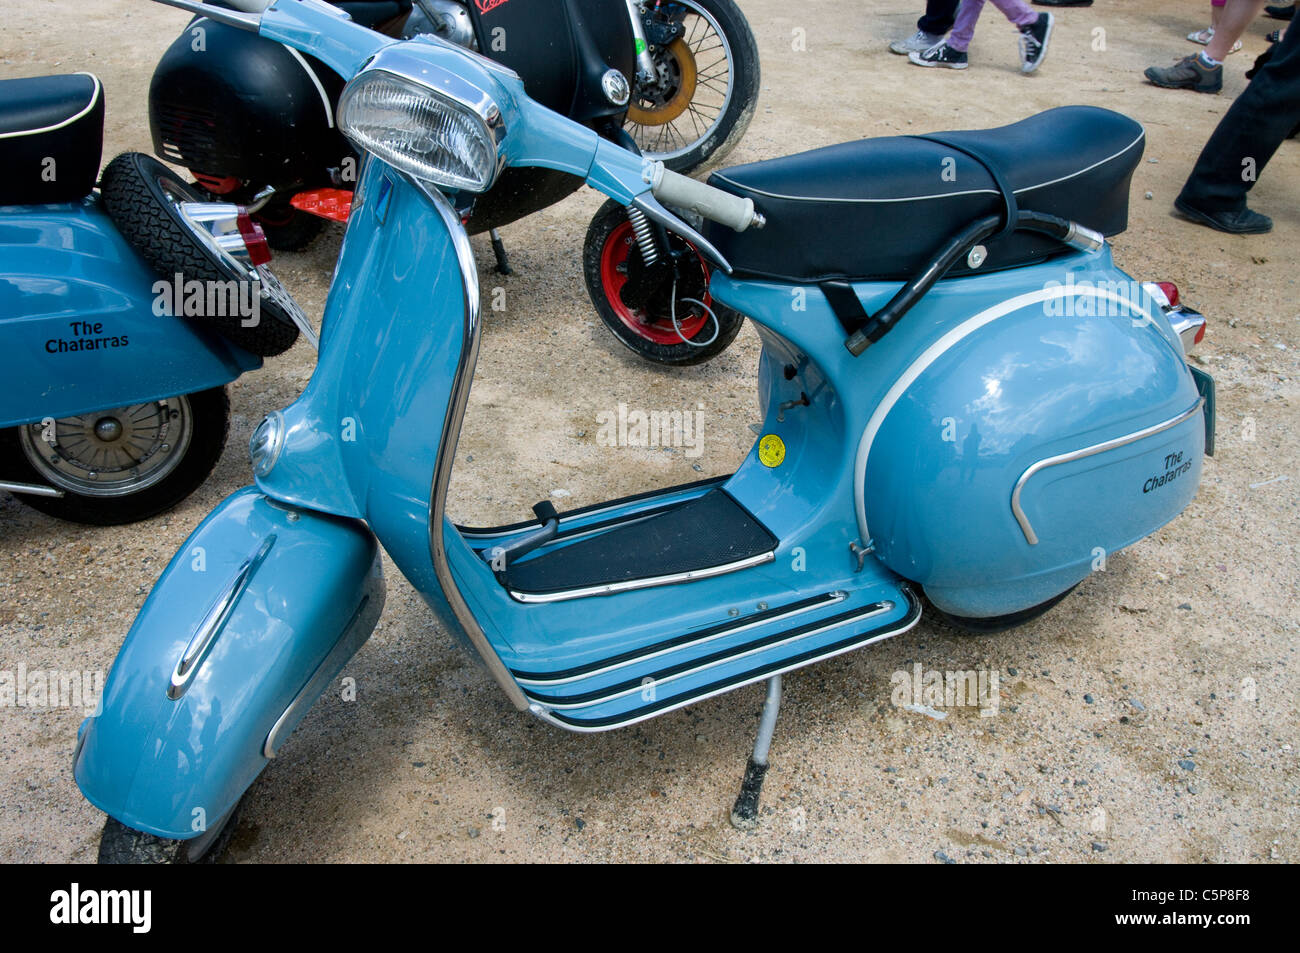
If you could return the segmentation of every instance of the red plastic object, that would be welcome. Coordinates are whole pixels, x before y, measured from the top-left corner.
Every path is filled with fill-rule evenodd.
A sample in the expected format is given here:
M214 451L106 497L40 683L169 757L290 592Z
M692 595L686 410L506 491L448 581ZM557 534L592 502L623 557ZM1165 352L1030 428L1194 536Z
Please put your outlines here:
M345 223L350 213L354 191L334 188L322 188L300 192L293 196L290 203L294 208L329 220Z
M239 231L249 254L249 259L254 266L265 264L271 260L272 256L269 244L260 225L253 221L249 213L242 210L236 220Z
M1180 297L1178 288L1173 282L1162 281L1156 283L1162 290L1166 296L1171 307L1177 307L1180 302Z
M239 179L233 176L220 177L197 172L193 172L196 182L213 195L226 195L240 187L241 183Z

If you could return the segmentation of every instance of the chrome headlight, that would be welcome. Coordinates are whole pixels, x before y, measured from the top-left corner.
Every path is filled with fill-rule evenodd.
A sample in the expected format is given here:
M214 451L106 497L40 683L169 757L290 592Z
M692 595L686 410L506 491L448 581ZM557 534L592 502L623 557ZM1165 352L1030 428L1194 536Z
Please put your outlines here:
M482 192L491 186L501 165L499 148L505 132L500 110L486 93L451 72L422 62L418 57L397 47L383 51L343 89L338 108L338 126L354 144L399 170L440 187Z

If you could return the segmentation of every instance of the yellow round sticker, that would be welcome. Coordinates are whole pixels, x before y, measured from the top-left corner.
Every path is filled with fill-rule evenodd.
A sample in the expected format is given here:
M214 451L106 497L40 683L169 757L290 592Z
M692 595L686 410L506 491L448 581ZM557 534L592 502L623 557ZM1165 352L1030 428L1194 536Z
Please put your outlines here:
M780 437L774 434L767 434L760 439L758 447L758 455L761 463L770 468L774 468L780 465L784 460L786 451L784 443Z

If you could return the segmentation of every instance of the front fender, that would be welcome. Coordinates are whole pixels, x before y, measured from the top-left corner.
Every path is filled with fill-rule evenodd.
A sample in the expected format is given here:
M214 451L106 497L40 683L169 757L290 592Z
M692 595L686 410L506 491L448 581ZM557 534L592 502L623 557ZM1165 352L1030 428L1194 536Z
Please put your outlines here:
M376 540L362 522L278 505L250 486L228 497L191 535L163 573L128 634L105 685L101 710L83 723L74 764L75 779L89 802L128 826L166 838L192 838L228 812L274 754L275 750L374 628L384 605L384 585Z

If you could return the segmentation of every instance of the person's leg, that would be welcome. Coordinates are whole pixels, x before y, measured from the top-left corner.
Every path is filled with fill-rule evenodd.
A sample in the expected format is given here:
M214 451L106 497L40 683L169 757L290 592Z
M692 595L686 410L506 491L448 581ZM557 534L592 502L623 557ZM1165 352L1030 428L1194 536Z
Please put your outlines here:
M950 48L962 52L967 51L977 23L984 7L985 0L961 0L947 44Z
M1212 60L1222 62L1232 50L1233 45L1240 39L1250 24L1259 14L1267 0L1227 0L1214 35L1206 46L1205 56Z
M1211 216L1246 214L1246 196L1280 144L1300 121L1300 32L1289 29L1272 57L1261 69L1225 115L1206 144L1176 202L1181 211L1189 209Z
M991 0L1011 23L1018 27L1026 26L1036 22L1040 14L1032 9L1024 0Z
M925 13L917 21L918 30L930 35L942 36L948 33L952 28L960 0L927 0Z

